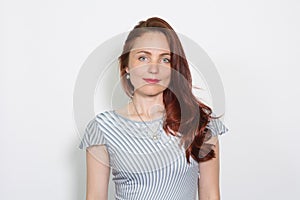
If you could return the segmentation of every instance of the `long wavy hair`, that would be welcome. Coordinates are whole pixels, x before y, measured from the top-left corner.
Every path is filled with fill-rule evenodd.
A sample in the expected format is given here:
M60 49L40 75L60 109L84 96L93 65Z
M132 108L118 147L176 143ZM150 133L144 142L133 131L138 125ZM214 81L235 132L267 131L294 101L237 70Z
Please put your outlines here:
M171 134L175 136L181 135L180 143L183 144L186 150L186 158L188 163L190 163L190 156L198 162L203 162L211 159L215 157L215 151L211 148L214 144L206 144L205 141L211 137L211 132L206 127L210 120L217 117L212 116L212 109L196 98L192 92L192 79L188 63L181 43L178 36L170 25L163 19L157 17L153 17L144 21L140 21L129 33L123 47L123 51L119 58L120 74L122 86L126 94L131 97L133 94L134 88L129 79L124 78L126 73L125 69L128 65L130 52L136 38L142 36L144 33L152 31L158 31L164 34L168 41L171 53L171 68L173 69L171 73L171 79L168 88L163 91L163 101L166 112L166 118L163 124L163 128L167 134Z

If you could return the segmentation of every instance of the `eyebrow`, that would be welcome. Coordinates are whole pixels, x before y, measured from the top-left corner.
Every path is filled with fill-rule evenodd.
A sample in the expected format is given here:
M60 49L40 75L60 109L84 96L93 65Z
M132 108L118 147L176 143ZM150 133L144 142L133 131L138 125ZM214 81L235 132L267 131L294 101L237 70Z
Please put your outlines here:
M150 55L152 55L151 52L146 51L142 50L143 51L139 51L135 54L142 53L144 53ZM172 54L168 53L164 53L160 54L161 56L164 55L169 55L169 56Z

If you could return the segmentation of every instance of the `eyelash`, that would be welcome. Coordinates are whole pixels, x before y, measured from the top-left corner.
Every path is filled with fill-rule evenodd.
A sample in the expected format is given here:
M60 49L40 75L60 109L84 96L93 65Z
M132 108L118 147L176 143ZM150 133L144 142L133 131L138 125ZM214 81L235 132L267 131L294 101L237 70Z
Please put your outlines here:
M143 59L148 59L144 56L140 56L138 59L138 60L143 62L145 60L140 60ZM170 63L171 62L170 59L166 58L161 59L163 60L167 60L167 63Z
M146 59L146 57L145 56L141 56L137 59L140 61L144 61L142 60L140 59L142 58Z
M166 59L168 64L169 63L171 62L170 59L166 58L163 58L163 60Z

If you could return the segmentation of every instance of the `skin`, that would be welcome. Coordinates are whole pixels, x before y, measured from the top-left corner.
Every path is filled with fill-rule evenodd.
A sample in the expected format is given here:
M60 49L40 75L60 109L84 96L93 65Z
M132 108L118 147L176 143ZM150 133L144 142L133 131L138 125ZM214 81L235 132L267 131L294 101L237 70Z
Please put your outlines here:
M198 180L198 198L202 200L220 200L219 179L219 141L217 140L215 144L214 150L216 155L216 157L208 161L199 163L199 166L200 176Z
M161 117L164 111L163 96L163 91L168 87L171 77L170 50L168 42L164 34L157 32L150 32L144 34L136 39L129 55L129 62L125 72L130 73L130 80L134 88L134 93L133 100L137 108L138 115L133 104L129 103L125 108L119 110L119 113L131 119L140 120L139 114L144 121L149 121ZM154 84L146 82L143 78L159 79L160 81Z
M117 113L125 117L133 120L140 121L139 115L145 121L153 120L162 116L164 111L163 96L163 91L169 86L171 75L170 50L168 42L164 34L157 32L150 32L144 34L135 40L133 47L129 55L129 62L125 72L130 73L130 80L134 87L135 91L132 99L137 107L137 113L132 103L127 104L124 108L116 110ZM87 169L87 200L107 200L108 194L108 187L110 170L108 154L105 145L98 145L96 146L89 147L86 153ZM216 200L220 199L219 188L219 145L217 141L215 150L216 154L216 158L206 162L198 164L201 176L198 183L199 199L204 200ZM158 83L154 84L146 82L143 78L153 78L161 80Z
M86 195L86 200L107 200L108 196L108 190L110 171L108 154L105 146L103 145L96 145L87 148L86 155L87 174Z

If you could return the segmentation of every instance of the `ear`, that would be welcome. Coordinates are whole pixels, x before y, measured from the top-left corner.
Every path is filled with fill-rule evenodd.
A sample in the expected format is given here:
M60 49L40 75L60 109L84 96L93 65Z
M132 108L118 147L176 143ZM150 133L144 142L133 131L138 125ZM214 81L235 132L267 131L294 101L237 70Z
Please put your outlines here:
M129 68L127 67L126 66L125 70L128 74L129 72Z

